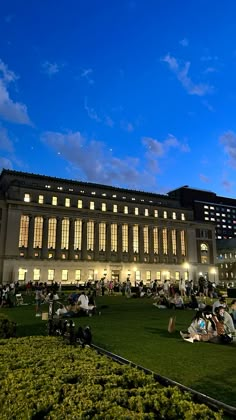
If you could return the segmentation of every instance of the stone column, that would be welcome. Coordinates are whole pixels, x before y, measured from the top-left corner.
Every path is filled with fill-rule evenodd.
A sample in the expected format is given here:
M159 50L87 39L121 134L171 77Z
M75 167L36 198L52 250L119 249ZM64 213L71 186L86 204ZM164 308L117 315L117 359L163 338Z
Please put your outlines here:
M58 217L57 220L56 238L56 250L55 254L56 258L61 258L61 248L62 230L62 219Z
M83 220L82 223L82 253L82 260L87 260L87 220Z
M34 232L34 216L30 216L29 219L29 225L28 242L28 257L31 258L33 257L33 250Z
M132 262L134 261L134 257L133 240L133 225L128 225L128 249L129 261Z
M110 261L111 257L111 227L110 223L106 223L106 260L109 261Z
M73 260L74 258L74 219L72 218L70 219L69 232L69 246L68 255L70 260Z
M42 247L42 258L47 258L48 256L48 217L44 217L43 220L43 230Z

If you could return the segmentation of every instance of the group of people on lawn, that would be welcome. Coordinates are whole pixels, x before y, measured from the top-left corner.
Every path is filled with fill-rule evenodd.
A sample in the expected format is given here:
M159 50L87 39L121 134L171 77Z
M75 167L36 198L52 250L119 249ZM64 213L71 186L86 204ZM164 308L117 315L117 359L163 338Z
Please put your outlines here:
M221 343L226 344L236 340L236 300L233 300L230 305L230 307L227 307L226 300L223 296L214 302L213 306L207 305L201 310L197 310L187 331L188 332L184 332L180 331L181 337L187 342L193 343L199 341L217 343Z

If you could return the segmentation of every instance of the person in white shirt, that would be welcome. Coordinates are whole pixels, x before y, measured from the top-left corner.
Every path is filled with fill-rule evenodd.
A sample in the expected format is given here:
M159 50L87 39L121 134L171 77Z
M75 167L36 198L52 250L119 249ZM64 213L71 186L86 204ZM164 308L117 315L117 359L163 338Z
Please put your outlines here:
M87 312L87 313L91 312L94 308L94 305L90 305L89 303L89 299L87 295L83 292L82 292L78 299L77 303L79 307L79 309Z

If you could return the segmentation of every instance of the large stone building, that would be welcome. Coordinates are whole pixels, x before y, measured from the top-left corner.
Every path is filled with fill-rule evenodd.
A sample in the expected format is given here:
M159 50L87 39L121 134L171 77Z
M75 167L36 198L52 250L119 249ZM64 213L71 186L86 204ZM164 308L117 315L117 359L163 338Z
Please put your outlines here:
M3 170L0 176L0 282L6 283L17 280L21 282L34 281L72 283L83 282L89 279L96 280L103 277L123 282L129 277L132 283L141 280L145 283L155 279L162 282L167 278L177 282L181 277L192 279L197 282L199 275L207 276L211 280L217 280L215 234L213 225L204 221L196 223L192 208L182 207L179 200L168 196L125 189L91 183L80 182L7 170Z

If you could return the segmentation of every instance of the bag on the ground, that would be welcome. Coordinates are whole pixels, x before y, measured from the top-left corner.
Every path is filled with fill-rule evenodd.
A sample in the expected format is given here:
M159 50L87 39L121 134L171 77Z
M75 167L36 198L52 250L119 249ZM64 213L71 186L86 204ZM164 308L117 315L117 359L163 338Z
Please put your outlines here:
M168 325L168 331L169 333L173 333L175 330L175 325L176 317L170 317Z

